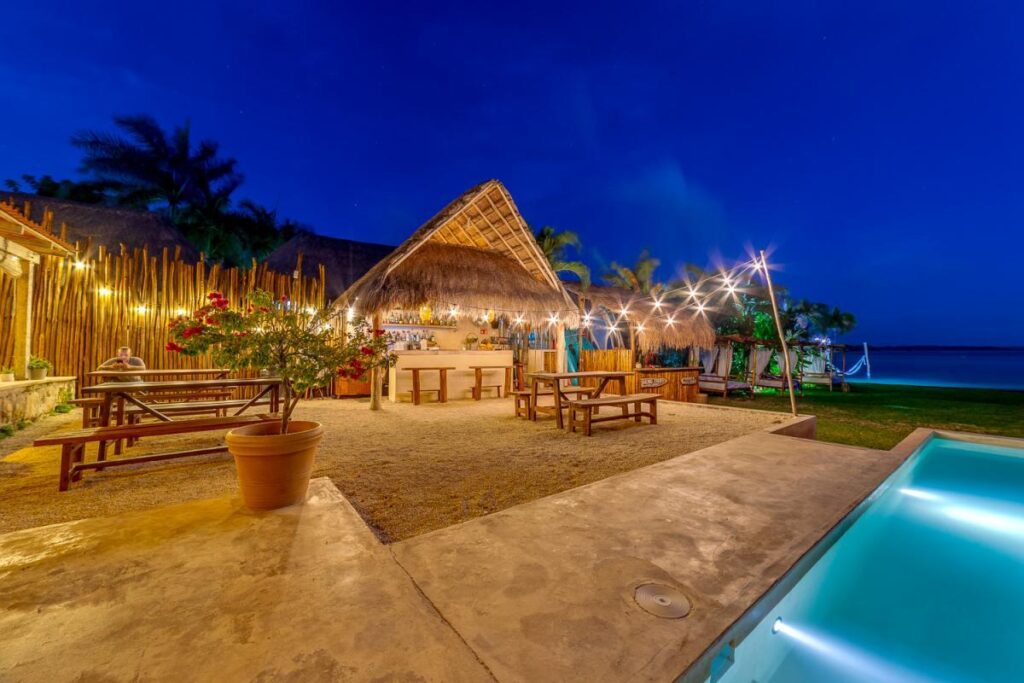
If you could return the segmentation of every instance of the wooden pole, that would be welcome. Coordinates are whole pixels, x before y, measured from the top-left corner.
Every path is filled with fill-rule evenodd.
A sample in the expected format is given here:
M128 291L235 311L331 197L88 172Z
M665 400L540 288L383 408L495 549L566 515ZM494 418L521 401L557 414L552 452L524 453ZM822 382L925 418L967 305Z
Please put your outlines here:
M381 410L382 379L381 372L379 367L374 367L371 371L371 391L370 410ZM381 316L379 312L375 312L372 317L372 322L373 332L381 328Z
M788 387L792 414L796 417L797 411L792 374L788 352L788 346L785 339L785 334L782 325L770 275L764 251L760 250L760 264L763 270L772 306L773 314L782 350L784 365L784 369Z

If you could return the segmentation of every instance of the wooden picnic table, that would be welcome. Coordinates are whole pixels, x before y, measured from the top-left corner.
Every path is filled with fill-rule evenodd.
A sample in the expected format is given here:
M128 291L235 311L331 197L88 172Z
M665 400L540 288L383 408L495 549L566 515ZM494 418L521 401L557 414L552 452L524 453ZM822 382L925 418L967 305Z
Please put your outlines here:
M419 405L421 401L421 391L438 391L438 400L441 404L447 402L447 371L457 369L452 366L435 366L433 367L412 367L404 368L404 370L412 372L412 396L414 405ZM420 374L423 370L439 372L439 388L435 390L421 389Z
M205 391L237 387L263 387L254 397L237 408L233 415L240 415L265 396L269 395L269 413L277 413L279 408L279 389L282 379L274 377L265 378L228 378L197 380L174 380L127 382L106 382L82 388L83 393L99 394L103 400L99 413L97 426L104 427L110 426L112 417L116 417L116 424L123 424L125 403L131 404L144 413L166 422L173 421L171 416L160 411L160 404L149 403L145 401L145 394L173 391L187 395L201 393ZM105 457L106 441L102 441L98 444L102 461ZM117 400L116 414L112 407Z
M504 383L503 385L506 397L510 395L512 380L513 365L471 365L470 368L474 370L475 376L475 382L473 392L473 398L478 401L482 399L483 381L483 372L486 370L504 370ZM501 396L500 386L497 396Z
M134 370L129 367L123 370L103 369L88 372L87 376L105 379L114 379L125 376L136 376L149 379L168 378L182 378L191 376L218 379L226 378L231 370L220 368L185 369L142 369Z
M556 417L556 423L559 429L565 428L562 412L565 407L566 401L562 391L562 382L566 380L581 379L595 379L600 381L597 386L591 394L591 398L599 398L609 383L613 381L617 381L620 396L626 394L626 378L631 375L631 371L584 371L580 372L534 372L527 375L533 380L531 389L530 406L533 416L538 412L554 413ZM542 406L538 405L539 384L547 385L552 387L554 398L553 406Z

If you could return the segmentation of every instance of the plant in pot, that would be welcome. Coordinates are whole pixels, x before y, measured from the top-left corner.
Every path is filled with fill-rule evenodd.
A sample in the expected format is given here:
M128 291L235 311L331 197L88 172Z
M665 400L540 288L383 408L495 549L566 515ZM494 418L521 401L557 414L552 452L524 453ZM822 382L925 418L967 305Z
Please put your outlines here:
M165 348L191 356L211 352L217 365L237 370L267 371L270 376L279 378L283 400L279 418L237 428L226 434L226 443L234 458L244 503L252 509L272 509L301 502L305 497L316 451L323 436L323 426L316 422L291 419L295 408L307 389L327 385L336 374L358 380L375 367L386 367L394 359L387 351L388 337L382 331L369 329L364 321L351 325L345 336L332 329L325 312L309 312L290 305L286 297L276 299L267 291L257 290L249 295L247 305L237 310L218 292L209 293L206 304L187 316L180 316L169 324L172 339Z
M0 382L13 382L15 378L14 373L14 368L10 366L0 367Z
M36 356L31 356L28 365L29 378L33 380L40 380L46 378L48 370L52 368L52 364L47 360Z

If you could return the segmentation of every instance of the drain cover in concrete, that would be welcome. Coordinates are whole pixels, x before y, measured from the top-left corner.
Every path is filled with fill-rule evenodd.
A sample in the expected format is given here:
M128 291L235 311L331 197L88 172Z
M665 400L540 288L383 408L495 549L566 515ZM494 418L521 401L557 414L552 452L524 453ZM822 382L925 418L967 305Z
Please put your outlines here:
M687 616L691 609L691 604L688 598L678 589L663 584L649 583L637 587L634 594L635 601L642 609L659 618L676 619Z

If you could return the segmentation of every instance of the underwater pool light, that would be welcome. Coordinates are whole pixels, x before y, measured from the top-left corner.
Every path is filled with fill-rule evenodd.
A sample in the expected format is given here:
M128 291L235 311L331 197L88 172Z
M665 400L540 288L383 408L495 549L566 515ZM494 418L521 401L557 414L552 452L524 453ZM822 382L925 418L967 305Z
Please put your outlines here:
M782 627L783 621L781 617L777 617L773 623L771 629L771 634L776 634L780 631Z

